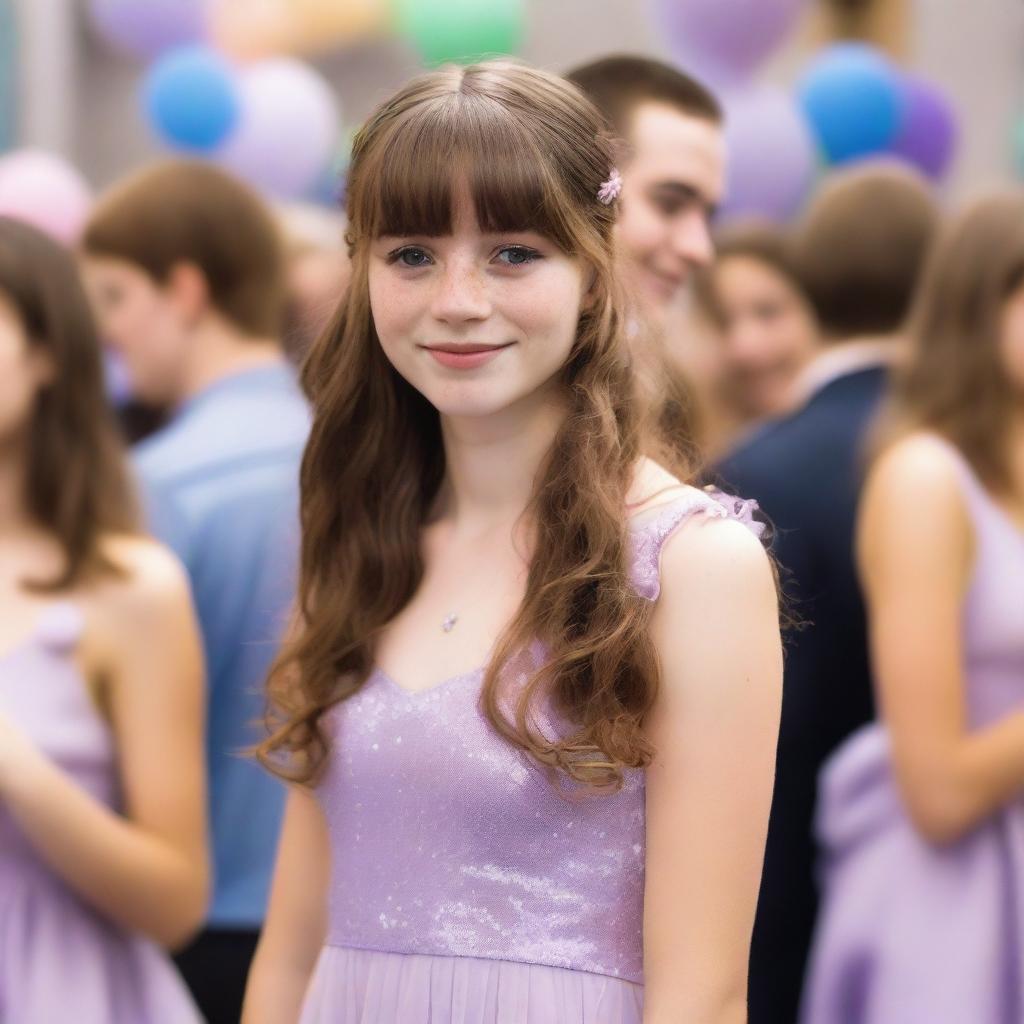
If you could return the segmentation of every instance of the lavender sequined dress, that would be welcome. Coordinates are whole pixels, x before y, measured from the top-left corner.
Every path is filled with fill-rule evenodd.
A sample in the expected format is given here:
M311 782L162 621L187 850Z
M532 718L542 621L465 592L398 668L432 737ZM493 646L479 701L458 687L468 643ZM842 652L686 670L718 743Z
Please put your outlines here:
M642 917L645 839L644 776L639 770L628 774L624 789L613 796L568 800L558 794L542 770L495 735L476 706L483 672L478 670L411 694L377 670L358 694L332 711L329 721L335 748L318 794L330 830L332 853L328 935L304 1004L301 1024L640 1024L642 1013ZM690 489L634 525L633 583L641 595L653 601L659 593L658 564L662 541L693 513L746 518L750 505L720 501Z
M168 957L151 942L126 932L84 903L40 858L0 802L0 1024L198 1024L200 1017ZM72 655L83 623L76 607L57 603L45 612L33 637L0 660L0 713L26 733L56 764L97 799L112 806L118 805L116 755L110 731L96 710Z
M1019 797L992 814L959 841L947 846L931 845L914 829L894 779L886 730L877 723L852 736L825 767L821 783L818 831L824 851L823 904L802 1012L802 1024L1021 1024L1024 1020L1024 798ZM975 536L975 562L961 617L966 711L971 729L983 729L1024 708L1024 530L993 503L957 450L936 438L956 465Z

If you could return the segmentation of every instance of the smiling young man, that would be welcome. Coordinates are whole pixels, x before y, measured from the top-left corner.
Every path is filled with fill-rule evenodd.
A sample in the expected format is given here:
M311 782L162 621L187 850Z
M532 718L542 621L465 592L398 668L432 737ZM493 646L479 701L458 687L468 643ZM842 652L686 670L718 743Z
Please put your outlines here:
M613 55L575 68L565 76L582 90L603 113L622 142L620 169L623 181L618 237L624 260L623 272L631 296L647 318L659 323L683 293L692 270L709 264L714 255L710 225L724 188L725 158L721 108L713 95L696 80L669 65L643 57Z

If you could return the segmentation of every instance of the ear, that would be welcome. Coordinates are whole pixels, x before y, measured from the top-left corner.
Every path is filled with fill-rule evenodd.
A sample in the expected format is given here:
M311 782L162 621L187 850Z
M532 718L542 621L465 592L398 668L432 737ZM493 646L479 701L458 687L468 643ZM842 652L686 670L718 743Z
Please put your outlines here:
M210 304L210 292L207 278L199 266L190 262L182 262L174 265L169 272L164 289L168 297L178 309L185 323L191 326L208 311Z

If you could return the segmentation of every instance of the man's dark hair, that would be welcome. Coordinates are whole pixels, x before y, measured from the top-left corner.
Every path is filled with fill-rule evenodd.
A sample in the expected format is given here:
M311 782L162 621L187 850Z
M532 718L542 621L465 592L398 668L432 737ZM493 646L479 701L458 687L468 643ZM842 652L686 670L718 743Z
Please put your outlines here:
M902 329L941 218L928 181L908 168L868 166L835 173L823 186L803 214L793 233L792 253L797 273L815 310L826 339L839 341L861 335L890 334Z
M719 102L705 86L687 74L665 63L643 57L623 55L613 55L576 67L564 76L583 91L604 115L618 136L628 144L633 116L637 108L644 103L660 103L674 108L682 114L717 124L721 123L723 116Z

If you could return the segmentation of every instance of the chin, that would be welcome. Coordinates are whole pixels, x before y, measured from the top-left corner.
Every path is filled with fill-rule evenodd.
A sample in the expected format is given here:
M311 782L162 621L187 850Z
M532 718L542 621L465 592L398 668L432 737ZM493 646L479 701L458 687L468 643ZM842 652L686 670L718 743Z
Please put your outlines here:
M679 300L684 290L684 285L670 287L658 280L649 279L645 282L644 291L653 314L660 316L665 316Z
M442 417L460 419L476 419L490 417L507 410L514 402L514 396L496 394L486 387L468 387L463 386L453 389L433 389L423 394Z

